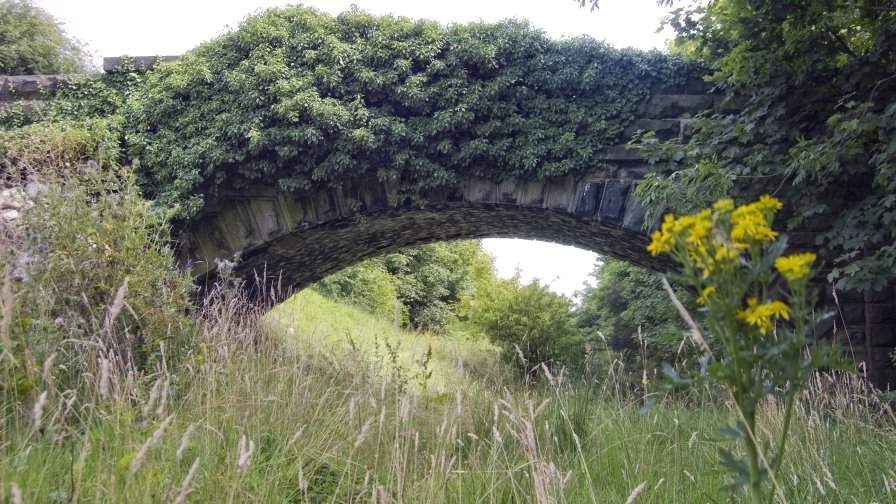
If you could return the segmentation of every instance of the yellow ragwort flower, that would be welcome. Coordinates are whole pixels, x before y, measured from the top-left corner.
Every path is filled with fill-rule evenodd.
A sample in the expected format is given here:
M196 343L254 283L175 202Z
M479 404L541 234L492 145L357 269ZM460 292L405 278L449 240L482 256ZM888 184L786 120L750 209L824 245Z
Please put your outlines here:
M778 257L775 261L775 267L784 278L789 282L803 279L809 275L812 265L816 258L816 254L812 253L802 253L788 256L784 256Z
M733 211L735 207L733 199L719 199L713 206L714 209L720 212L729 212Z
M708 286L701 291L701 296L695 301L699 304L703 305L708 300L708 296L716 291L715 286Z
M776 198L772 197L768 195L764 195L760 197L758 202L761 209L768 212L774 213L774 212L783 208L783 204Z
M654 256L670 251L673 244L673 239L672 235L664 231L654 231L651 235L651 243L647 246L647 250Z
M789 306L780 301L774 301L764 304L759 304L757 298L752 297L747 300L748 306L742 310L737 311L737 318L749 325L755 325L759 329L761 336L766 334L774 327L774 320L782 318L789 321Z
M772 230L769 225L768 220L763 212L763 208L759 202L749 204L739 207L734 210L731 220L732 224L731 235L732 240L738 245L738 248L745 248L740 245L748 245L751 243L770 241L777 237L778 233Z

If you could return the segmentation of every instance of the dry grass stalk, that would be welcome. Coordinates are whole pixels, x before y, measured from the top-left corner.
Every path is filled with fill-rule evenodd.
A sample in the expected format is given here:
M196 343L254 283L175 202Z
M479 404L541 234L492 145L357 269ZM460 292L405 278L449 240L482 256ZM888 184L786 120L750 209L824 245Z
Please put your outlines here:
M250 467L255 449L255 445L253 441L249 440L243 435L240 440L238 448L237 472L241 474L245 472Z
M108 308L104 319L103 332L106 336L108 341L112 341L113 324L115 320L121 312L124 307L125 303L124 299L127 292L128 279L127 276L117 290L115 297Z
M43 410L47 400L48 391L43 391L38 397L34 405L32 412L32 418L35 431L36 430L40 430L41 423L43 416Z
M179 446L176 452L176 458L178 461L182 460L182 457L192 435L197 425L196 423L191 423L186 430L182 436Z
M138 470L150 448L159 443L164 432L173 420L176 415L172 414L164 420L151 436L142 446L130 464L130 474L134 474Z
M3 275L3 285L0 291L0 316L2 316L2 320L0 320L0 342L3 346L3 353L6 354L11 345L10 332L9 328L11 324L13 309L15 305L15 299L12 290L12 278L9 269L5 267Z
M355 443L354 444L353 449L358 449L363 443L366 438L373 423L374 418L371 417L364 423L360 430Z
M697 325L690 314L677 297L674 292L665 276L661 277L663 286L681 316L685 321L689 328L691 337L701 350L708 353L712 353L707 343L703 337Z
M625 503L626 504L633 504L640 494L645 490L646 486L646 481L635 488L631 493Z
M190 468L187 475L183 481L180 491L173 504L185 504L187 498L192 491L191 483L194 478L199 466L200 460L198 457L193 463Z
M23 498L21 490L16 483L12 483L10 491L11 495L11 504L23 504Z

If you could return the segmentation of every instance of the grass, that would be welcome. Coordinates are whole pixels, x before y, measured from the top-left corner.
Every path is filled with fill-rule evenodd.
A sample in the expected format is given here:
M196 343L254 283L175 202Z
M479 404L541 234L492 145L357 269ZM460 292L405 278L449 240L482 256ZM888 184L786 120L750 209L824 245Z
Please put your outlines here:
M402 331L397 337L397 360L376 353L376 341L395 337L392 324L306 291L255 323L238 315L237 300L205 316L197 357L181 367L147 376L136 398L95 402L67 412L65 394L42 382L50 397L34 422L34 402L17 415L6 410L0 432L0 493L16 503L13 487L23 502L479 502L623 502L643 484L637 503L743 502L744 495L719 493L727 478L716 453L721 446L733 450L736 444L718 433L732 418L727 406L695 395L661 402L646 414L640 414L640 399L619 394L605 384L584 384L556 377L553 384L526 386L513 379L484 344L451 337L433 342L431 389L423 389L412 380L399 387L394 371L384 371L384 362L410 377L420 372L420 352L427 338ZM870 392L848 382L820 379L800 403L784 484L790 502L893 502L896 459L894 425ZM775 433L782 415L776 403L767 403L769 420L759 431ZM480 369L458 376L456 360L478 354Z

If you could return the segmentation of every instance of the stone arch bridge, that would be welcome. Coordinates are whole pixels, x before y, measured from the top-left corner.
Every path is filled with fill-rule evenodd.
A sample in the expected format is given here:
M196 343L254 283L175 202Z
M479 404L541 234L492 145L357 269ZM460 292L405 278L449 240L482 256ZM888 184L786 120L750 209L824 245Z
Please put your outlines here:
M645 221L645 212L634 191L639 180L652 169L637 152L619 144L602 152L603 165L590 172L537 181L510 179L498 182L470 177L425 193L421 202L400 198L398 184L379 181L374 177L351 180L338 189L328 189L300 196L264 186L222 195L208 201L199 218L180 236L180 261L190 266L200 284L216 278L222 261L234 259L232 273L254 285L259 277L281 294L298 290L359 261L412 245L463 238L512 237L543 240L579 247L623 259L656 270L665 270L669 265L645 252L648 232L658 223ZM874 293L839 294L837 332L856 361L864 362L868 377L879 386L896 385L896 373L889 355L896 344L896 288ZM630 136L638 130L654 130L660 139L686 138L689 120L700 112L721 106L702 81L693 79L676 87L657 89L644 100L624 134ZM0 76L0 109L22 99L31 107L39 107L44 96L67 78L60 76ZM824 229L824 222L816 227L789 233L794 249L814 248L816 233ZM138 66L151 67L157 58L136 58ZM114 69L118 58L107 58L106 70ZM826 288L822 302L832 304ZM820 331L830 334L830 326Z

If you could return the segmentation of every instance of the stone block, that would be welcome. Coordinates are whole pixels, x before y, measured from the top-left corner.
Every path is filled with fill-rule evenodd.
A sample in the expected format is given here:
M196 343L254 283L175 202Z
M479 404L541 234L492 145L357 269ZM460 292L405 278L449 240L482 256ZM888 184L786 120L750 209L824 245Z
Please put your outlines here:
M497 199L497 187L495 183L484 179L473 179L468 182L464 188L464 196L466 201L475 202L495 202Z
M16 100L41 100L46 96L55 93L61 79L59 76L51 75L28 75L24 76L8 76L4 85L5 93L9 99Z
M896 287L888 286L878 290L869 290L865 292L865 299L867 302L880 303L890 302L896 300Z
M623 144L621 145L611 146L604 149L600 156L601 159L605 161L643 161L640 148L632 148L627 145Z
M893 303L869 303L867 306L867 314L868 322L872 324L896 324L896 312Z
M626 202L627 197L631 189L631 185L627 182L611 181L607 183L603 197L598 212L598 220L605 223L614 224L620 224L624 215Z
M131 64L133 69L141 71L151 70L163 62L171 62L176 60L181 56L173 55L167 56L135 56L105 57L103 63L103 70L108 73L120 70L126 62Z
M683 137L683 127L681 119L636 119L630 123L623 132L623 137L627 139L632 137L639 131L654 131L658 140L664 141Z
M645 219L646 211L641 202L640 198L633 196L629 200L628 205L625 211L622 224L624 228L637 232L642 232Z
M819 233L811 232L796 231L787 233L788 243L788 252L797 252L816 249L816 239Z
M706 94L710 93L714 85L714 84L705 80L702 75L690 75L686 80L684 88L686 94Z
M581 192L579 199L574 210L574 214L578 216L592 218L597 216L597 212L603 192L605 182L599 181L586 182Z
M639 113L643 118L654 119L687 118L693 117L702 112L713 108L715 97L707 95L693 95L687 94L673 95L653 95L644 102L641 107Z
M858 303L854 304L850 303L844 303L842 298L839 313L841 318L841 322L847 326L858 325L864 324L865 320L864 305Z
M869 327L869 332L871 345L875 347L882 347L892 349L896 346L896 325L890 324L871 324Z
M498 198L498 202L506 204L517 204L517 184L515 180L511 181L506 181L499 183L497 188Z
M359 190L359 198L362 203L362 211L369 212L375 212L389 208L389 202L385 187L380 183L374 181L366 185Z

